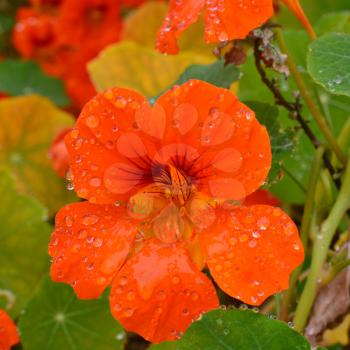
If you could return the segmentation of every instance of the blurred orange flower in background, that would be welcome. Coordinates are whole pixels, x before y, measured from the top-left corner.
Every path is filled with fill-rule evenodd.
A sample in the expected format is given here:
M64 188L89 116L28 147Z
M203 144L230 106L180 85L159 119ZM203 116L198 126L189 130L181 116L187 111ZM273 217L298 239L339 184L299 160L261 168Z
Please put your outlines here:
M86 65L93 58L106 46L119 40L122 28L122 6L137 6L143 1L134 1L122 3L114 0L31 0L32 7L26 7L20 8L17 14L17 22L13 34L13 42L16 48L24 58L36 60L42 67L46 73L64 80L68 94L76 107L82 108L85 103L97 93L89 78Z
M210 280L201 270L207 266L214 280L228 294L249 304L258 305L271 295L287 288L291 271L303 261L303 249L295 224L281 209L265 205L241 206L240 202L264 182L271 165L270 141L265 127L259 124L252 111L238 100L230 91L196 80L191 80L181 86L175 86L158 99L153 108L141 94L127 89L114 88L96 96L85 106L74 128L66 137L70 161L70 177L78 196L89 201L68 205L57 213L55 230L50 241L49 253L53 259L50 273L54 281L70 283L78 296L86 299L98 297L108 285L112 285L110 297L111 312L127 330L136 332L153 343L179 338L187 327L204 312L218 307L219 303L214 286Z
M3 350L10 350L12 346L16 345L19 341L19 338L17 330L15 325L11 318L8 316L6 312L1 309L0 310L0 349Z
M159 31L156 45L159 51L171 54L175 54L179 51L177 41L182 32L199 19L203 10L205 11L204 17L205 25L205 41L208 43L226 42L232 40L243 39L248 35L250 31L260 26L272 17L273 13L273 0L170 0L169 9L168 13ZM299 0L283 0L308 30L313 30L300 5Z

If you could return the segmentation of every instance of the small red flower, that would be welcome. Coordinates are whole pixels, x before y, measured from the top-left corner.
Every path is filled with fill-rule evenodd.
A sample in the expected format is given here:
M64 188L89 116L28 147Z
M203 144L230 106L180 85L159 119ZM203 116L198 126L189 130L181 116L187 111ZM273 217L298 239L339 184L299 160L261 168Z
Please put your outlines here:
M6 312L1 309L0 310L0 349L3 350L10 350L10 348L18 343L19 341L18 333L15 324L7 314Z
M24 58L33 58L38 60L39 62L49 58L55 53L56 45L56 37L55 25L56 23L54 18L41 13L32 8L21 8L17 13L17 17L16 19L17 23L14 29L13 36L13 41L14 45L19 51Z
M205 10L205 40L209 43L224 42L235 39L244 39L250 31L258 27L268 20L273 15L273 7L272 0L170 0L169 11L158 34L157 43L157 47L161 52L173 54L178 52L177 40L182 32L192 24L198 20L203 10Z
M73 130L65 137L70 157L71 180L78 195L87 201L66 206L57 213L55 230L48 250L53 259L51 274L54 281L70 283L80 298L97 298L107 286L112 285L110 300L112 313L128 331L133 331L154 342L175 339L201 314L218 306L219 302L213 284L201 270L207 266L216 282L226 293L249 304L258 305L271 295L287 288L290 272L303 261L303 250L295 224L281 209L263 205L246 207L236 205L261 185L267 176L271 162L270 142L266 129L259 123L250 109L240 102L231 92L198 80L192 80L181 86L176 86L159 98L153 108L144 97L133 91L119 88L108 90L92 99L84 108Z
M170 0L169 11L158 34L156 47L163 53L176 54L178 51L177 41L182 32L192 24L198 20L203 10L205 11L204 19L205 21L205 41L209 43L225 42L231 40L240 39L244 39L250 31L260 26L270 19L273 13L273 0ZM306 17L298 0L282 0L289 7L302 23L309 32L312 28Z
M94 96L96 92L89 78L86 66L104 47L119 40L122 26L120 3L114 0L66 0L62 1L54 0L32 0L32 7L22 7L17 14L17 21L13 34L13 44L24 58L30 58L36 60L46 73L64 80L67 92L76 107L82 108L85 103Z
M85 50L91 50L95 55L108 44L119 41L122 25L119 1L111 0L64 0L58 19L58 29L60 38L64 43L68 43L74 46L84 46Z

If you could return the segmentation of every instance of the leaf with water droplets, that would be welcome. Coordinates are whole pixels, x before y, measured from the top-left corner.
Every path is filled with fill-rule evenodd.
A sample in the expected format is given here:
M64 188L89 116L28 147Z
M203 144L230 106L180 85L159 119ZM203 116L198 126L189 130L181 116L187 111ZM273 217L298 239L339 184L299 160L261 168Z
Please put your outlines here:
M184 335L179 341L150 346L149 350L188 350L199 349L222 350L279 350L283 349L294 350L312 350L305 338L281 321L273 320L252 311L234 310L215 310L206 314L199 320L193 323Z
M0 101L0 113L1 117L0 122L0 165L4 165L9 167L15 176L17 186L20 191L33 196L39 200L49 209L51 214L66 203L74 199L71 192L68 192L65 186L64 181L57 176L52 168L48 155L49 148L53 140L62 129L69 127L73 124L74 119L68 114L59 109L46 99L38 96L24 96L20 97L7 98Z
M319 84L325 87L330 92L334 94L350 96L350 35L335 33L329 33L312 42L309 46L308 59L307 65L308 71L312 78Z
M47 277L42 282L38 290L29 303L24 313L20 318L19 325L23 347L27 350L61 350L65 349L80 350L92 349L95 350L122 350L124 346L126 335L122 328L110 314L107 293L100 299L86 301L77 299L71 287L66 285L54 283Z
M101 52L99 56L88 64L88 68L92 80L97 90L102 91L115 86L133 89L148 97L152 97L157 95L163 91L174 82L187 66L198 63L206 64L212 62L212 58L187 51L174 56L167 56L163 55L151 48L135 43L129 41L125 41L111 46Z
M8 170L2 169L0 172L0 196L1 200L0 211L0 221L1 225L0 236L0 307L9 309L11 316L15 317L25 305L32 293L42 275L47 273L48 269L47 248L51 228L45 221L47 213L44 207L34 199L18 193L15 187L15 181ZM33 260L33 252L35 252L35 257ZM30 273L27 271L30 266ZM6 296L6 300L1 296Z
M37 63L29 61L9 60L5 60L0 63L0 74L1 78L0 83L0 90L12 96L35 94L33 93L39 94L48 98L58 106L66 106L70 103L65 92L63 82L55 78L46 75L37 64Z

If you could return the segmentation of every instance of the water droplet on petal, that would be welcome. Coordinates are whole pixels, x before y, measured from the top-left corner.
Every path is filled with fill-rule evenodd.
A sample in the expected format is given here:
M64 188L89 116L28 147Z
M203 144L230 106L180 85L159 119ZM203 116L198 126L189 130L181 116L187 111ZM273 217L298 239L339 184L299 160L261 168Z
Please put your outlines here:
M86 118L86 125L90 128L96 128L99 124L99 118L97 116L91 115Z
M86 215L81 219L81 223L84 225L89 226L87 225L92 225L96 224L99 220L99 217L95 215L91 214L92 215Z
M65 219L65 223L67 227L72 227L73 225L73 218L70 216L66 216Z

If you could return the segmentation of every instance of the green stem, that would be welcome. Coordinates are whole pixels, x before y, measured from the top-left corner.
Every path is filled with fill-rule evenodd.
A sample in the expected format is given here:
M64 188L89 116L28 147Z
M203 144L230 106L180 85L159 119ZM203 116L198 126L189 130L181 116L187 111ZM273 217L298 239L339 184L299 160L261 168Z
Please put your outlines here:
M275 31L278 42L282 52L286 54L288 58L287 61L288 66L301 94L307 105L314 119L325 138L329 146L342 164L346 167L347 159L339 145L330 128L325 118L316 105L308 91L305 83L302 76L293 60L286 43L282 32L280 28L277 28Z
M316 150L315 157L313 163L309 180L309 184L306 196L306 200L301 224L301 228L300 233L302 242L304 247L305 255L307 255L308 240L310 232L312 222L315 198L316 190L321 170L323 153L324 153L324 149L321 147ZM291 276L290 281L290 285L288 291L284 295L282 303L281 312L281 319L288 321L289 314L289 308L293 298L296 284L302 270L302 266L300 266L294 270Z
M295 329L302 332L306 324L314 301L319 280L323 265L326 260L328 250L337 228L339 224L350 205L350 164L348 164L345 171L343 182L336 201L329 215L321 226L320 231L314 244L310 272L308 278L296 310L295 318L294 319Z
M320 174L321 170L323 153L324 153L324 150L321 146L316 152L314 160L312 165L308 188L301 225L300 233L302 242L305 250L305 254L306 254L308 239L312 221L316 189Z

